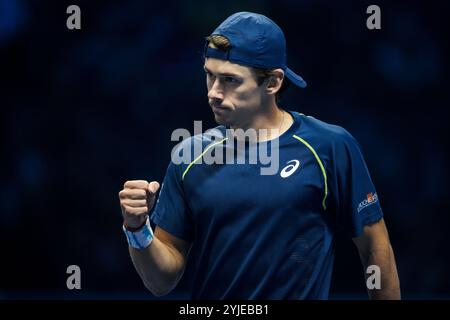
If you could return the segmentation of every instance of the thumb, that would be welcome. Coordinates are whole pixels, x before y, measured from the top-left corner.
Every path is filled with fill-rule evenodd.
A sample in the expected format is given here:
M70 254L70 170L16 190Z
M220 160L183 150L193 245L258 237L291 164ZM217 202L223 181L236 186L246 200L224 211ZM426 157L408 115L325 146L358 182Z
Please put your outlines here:
M157 181L153 181L149 183L148 188L148 192L152 195L156 194L156 193L158 190L160 186L160 185Z

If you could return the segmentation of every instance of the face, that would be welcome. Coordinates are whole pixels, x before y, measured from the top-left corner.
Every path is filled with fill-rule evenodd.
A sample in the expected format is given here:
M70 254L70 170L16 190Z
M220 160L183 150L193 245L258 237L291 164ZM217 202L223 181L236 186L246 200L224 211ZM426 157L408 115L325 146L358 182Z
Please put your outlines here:
M248 125L254 115L259 111L264 100L265 94L264 85L258 86L256 79L250 68L233 63L229 61L211 58L206 58L204 67L206 75L208 94L208 100L218 124L234 127L244 128Z

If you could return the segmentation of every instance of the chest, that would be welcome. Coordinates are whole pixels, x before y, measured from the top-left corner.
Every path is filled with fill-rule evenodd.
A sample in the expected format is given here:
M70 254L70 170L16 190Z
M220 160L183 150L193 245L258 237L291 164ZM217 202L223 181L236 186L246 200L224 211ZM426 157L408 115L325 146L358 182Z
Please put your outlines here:
M320 211L324 192L324 179L319 165L311 152L307 149L296 145L280 147L278 152L272 154L264 159L257 157L257 161L250 162L248 154L245 160L234 157L234 163L214 164L194 164L184 182L184 187L187 200L195 219L211 218L210 215L219 215L225 219L230 215L255 208L262 208L265 212L278 210L282 208L290 210L309 212L313 210Z

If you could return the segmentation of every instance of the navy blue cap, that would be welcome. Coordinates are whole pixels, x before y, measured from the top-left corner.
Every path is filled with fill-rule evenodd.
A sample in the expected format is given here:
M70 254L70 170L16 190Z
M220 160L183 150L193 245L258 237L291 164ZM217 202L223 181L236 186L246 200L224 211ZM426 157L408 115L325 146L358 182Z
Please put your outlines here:
M220 35L226 37L232 46L226 51L208 47L208 43L206 43L205 50L205 57L208 57L226 60L239 64L252 67L264 69L274 69L279 68L283 69L287 78L298 87L305 88L307 84L302 78L286 66L286 40L283 32L277 24L267 17L263 15L249 12L239 12L230 16L224 21L213 31L211 35Z

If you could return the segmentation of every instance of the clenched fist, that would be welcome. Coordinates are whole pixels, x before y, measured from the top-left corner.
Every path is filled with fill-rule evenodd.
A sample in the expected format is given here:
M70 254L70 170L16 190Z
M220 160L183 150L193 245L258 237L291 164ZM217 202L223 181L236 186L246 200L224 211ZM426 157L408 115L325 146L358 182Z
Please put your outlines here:
M132 180L125 182L123 190L119 191L119 196L122 214L124 219L124 224L131 228L136 228L144 224L147 215L154 205L156 194L160 186L158 182L154 181L150 182L150 183L144 180Z

